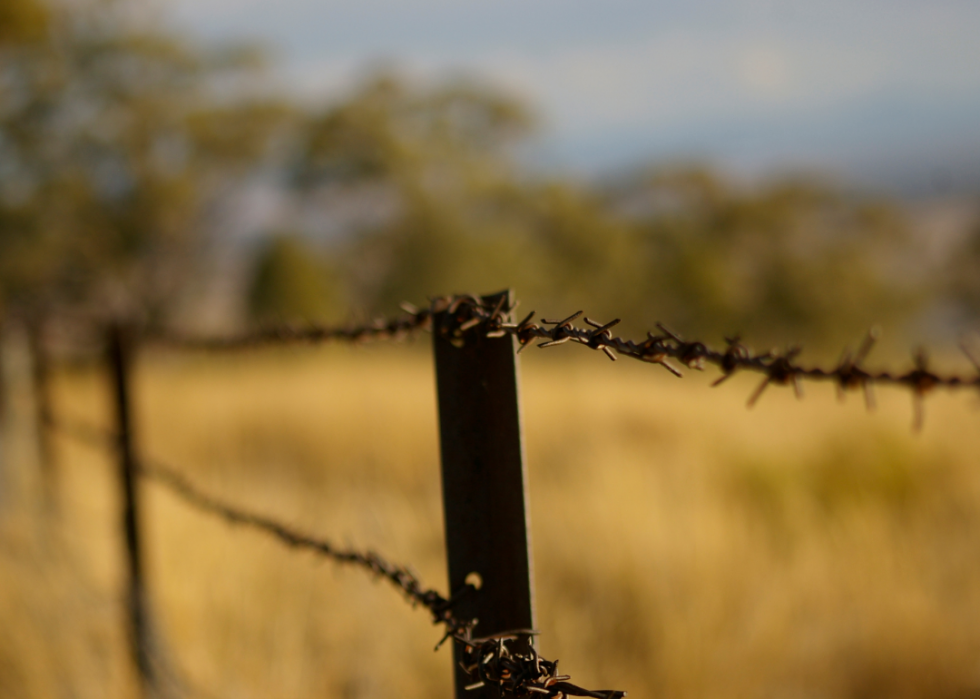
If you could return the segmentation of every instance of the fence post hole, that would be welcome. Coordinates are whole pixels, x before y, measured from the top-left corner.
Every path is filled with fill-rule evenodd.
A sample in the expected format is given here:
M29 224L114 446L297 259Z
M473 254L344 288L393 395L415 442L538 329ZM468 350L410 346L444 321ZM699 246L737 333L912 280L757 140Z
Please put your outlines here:
M37 450L41 474L44 502L47 514L54 515L58 513L57 490L57 466L51 438L52 404L50 377L50 367L45 336L45 324L43 319L31 324L29 330L29 337L33 359L32 365L33 395L35 406Z
M484 637L509 630L534 628L534 608L528 520L526 506L526 473L524 465L517 371L516 340L511 334L500 338L483 338L479 325L464 333L462 347L458 347L438 332L445 315L437 314L432 325L436 371L446 540L450 595L462 588L472 572L480 576L480 588L461 597L453 609L459 618L478 618L474 637ZM496 695L496 688L465 692L464 687L473 681L459 668L460 652L454 643L455 693L457 699ZM503 295L506 299L505 309L513 306L510 290L482 299L494 308Z
M118 454L119 478L123 503L122 524L125 544L127 581L126 602L128 634L142 694L148 697L153 684L153 676L149 650L148 614L139 534L139 500L137 496L137 470L131 408L131 375L132 347L130 335L123 326L116 324L110 327L107 334L107 357L112 383L112 398L115 409L116 430L118 437Z

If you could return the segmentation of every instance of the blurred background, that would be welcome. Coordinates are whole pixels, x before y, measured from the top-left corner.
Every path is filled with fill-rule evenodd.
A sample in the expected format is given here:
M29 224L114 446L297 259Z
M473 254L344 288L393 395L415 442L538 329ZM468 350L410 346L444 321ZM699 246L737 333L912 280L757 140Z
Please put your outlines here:
M125 647L116 494L111 461L45 431L35 381L39 347L51 358L49 388L56 411L108 425L106 380L95 358L91 322L122 317L152 327L216 334L277 322L361 322L443 294L515 288L523 312L623 319L622 334L639 338L658 321L715 346L734 333L756 348L803 343L805 362L831 364L873 324L886 331L871 361L905 370L909 348L924 344L949 371L974 371L954 345L980 327L980 7L967 1L665 2L366 0L357 3L241 0L0 0L0 695L7 697L123 697L135 692ZM543 650L583 685L629 689L631 696L980 697L980 486L975 394L930 400L925 432L912 434L906 394L883 394L873 415L817 386L802 405L776 394L747 412L748 379L717 389L563 348L525 354L525 412ZM220 358L149 352L138 366L137 416L147 451L171 461L211 491L304 527L412 563L439 589L444 580L433 376L425 340L400 347L279 351ZM218 697L449 695L449 652L430 653L438 632L388 590L205 519L148 486L147 545L157 632L173 666Z

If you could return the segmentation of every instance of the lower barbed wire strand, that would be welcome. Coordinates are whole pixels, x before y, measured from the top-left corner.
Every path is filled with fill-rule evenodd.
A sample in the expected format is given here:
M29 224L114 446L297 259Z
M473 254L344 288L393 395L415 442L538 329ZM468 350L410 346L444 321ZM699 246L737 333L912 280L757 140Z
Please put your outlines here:
M267 516L243 510L225 503L200 490L185 476L173 468L152 460L137 460L138 475L163 486L186 503L198 510L218 516L229 522L262 531L292 548L306 549L339 562L356 565L388 580L415 605L423 606L432 614L433 622L445 626L445 633L437 648L450 638L462 649L463 669L474 678L473 688L489 683L496 684L504 694L520 697L543 694L560 699L565 696L581 696L614 699L626 696L626 692L617 690L589 690L567 682L568 676L557 674L557 662L542 659L531 646L526 652L511 646L514 641L537 633L530 630L518 630L485 638L476 638L472 635L477 620L459 619L452 612L453 603L469 588L469 584L448 599L433 589L426 589L410 567L392 564L375 552L338 547L328 540L315 538ZM95 426L52 418L47 425L67 436L102 450L111 450L119 443L116 434Z

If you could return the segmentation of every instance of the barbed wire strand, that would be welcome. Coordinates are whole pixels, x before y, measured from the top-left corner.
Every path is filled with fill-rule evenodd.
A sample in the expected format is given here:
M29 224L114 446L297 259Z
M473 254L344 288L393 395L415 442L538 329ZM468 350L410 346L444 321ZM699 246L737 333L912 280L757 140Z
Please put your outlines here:
M642 342L613 335L612 328L622 321L618 318L602 324L579 311L563 319L534 321L534 311L515 324L509 316L518 305L507 308L503 298L494 306L471 294L433 298L428 309L403 304L404 315L393 319L377 319L366 325L335 327L310 326L303 328L284 326L223 338L194 337L171 334L147 336L149 342L177 348L214 351L238 350L267 345L337 341L359 342L402 339L422 331L433 331L459 344L472 331L487 337L516 336L520 352L538 339L540 349L572 342L602 352L613 361L620 355L658 365L679 378L683 372L674 363L690 369L703 370L706 364L715 365L723 375L712 384L716 387L738 372L747 371L763 374L763 380L747 400L749 408L755 405L769 386L792 386L798 398L803 396L802 381L833 381L841 398L849 391L862 391L869 411L875 409L874 385L892 385L910 390L913 400L913 429L920 430L923 423L923 398L936 389L980 388L980 362L963 342L961 349L978 372L976 376L941 375L931 370L924 349L915 350L912 369L902 372L864 369L864 363L879 337L876 329L869 331L855 355L845 350L835 368L806 367L794 361L803 349L797 345L784 351L753 354L738 336L725 338L727 347L715 350L702 341L689 341L660 322L656 325L658 333L649 332ZM584 325L573 324L581 316ZM438 327L434 327L436 317L441 318Z
M433 624L443 624L445 632L436 649L452 638L462 650L461 666L474 680L466 689L476 689L485 685L496 686L505 694L517 697L540 695L561 699L566 696L592 697L596 699L618 699L626 696L626 692L617 690L589 690L570 683L570 676L557 673L558 662L545 659L528 643L525 650L518 650L512 642L538 633L524 628L481 638L473 635L478 619L458 619L451 610L458 600L477 589L468 583L447 598L433 589L424 588L418 577L409 567L392 564L375 552L338 547L328 541L304 534L272 518L233 507L201 491L179 472L157 461L137 461L137 474L161 485L197 510L221 517L227 522L262 531L291 548L309 550L343 564L355 565L387 580L403 593L413 606L422 606L432 614ZM53 419L48 424L58 432L101 450L114 448L118 440L114 433L89 424Z

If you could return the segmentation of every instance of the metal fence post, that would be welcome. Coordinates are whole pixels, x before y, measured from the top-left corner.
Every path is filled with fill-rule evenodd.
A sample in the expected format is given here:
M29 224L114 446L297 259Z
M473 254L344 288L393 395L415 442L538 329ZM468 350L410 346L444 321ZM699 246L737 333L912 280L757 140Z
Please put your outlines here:
M131 406L130 374L132 357L130 337L122 326L112 325L107 332L107 364L110 372L118 442L118 460L123 508L122 528L124 536L128 579L126 592L128 633L142 694L150 695L154 680L149 649L149 623L139 529L139 503L137 487L137 464L135 453Z
M472 572L480 576L481 588L462 597L454 608L459 618L479 618L474 636L483 637L508 630L533 628L535 620L528 520L526 506L526 484L517 376L516 339L512 336L492 338L482 337L478 326L465 334L460 348L438 333L442 314L435 315L433 332L437 385L445 524L450 594L461 589ZM464 692L465 685L472 681L459 667L459 649L454 647L455 689L456 699L495 695L495 688ZM492 307L505 295L508 309L513 303L510 291L483 298Z

